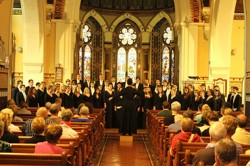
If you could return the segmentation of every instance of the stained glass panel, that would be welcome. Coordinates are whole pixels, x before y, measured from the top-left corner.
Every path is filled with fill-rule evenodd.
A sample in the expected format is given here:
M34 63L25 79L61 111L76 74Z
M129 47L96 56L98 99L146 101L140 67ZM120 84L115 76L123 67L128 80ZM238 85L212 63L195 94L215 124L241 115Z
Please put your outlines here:
M91 37L91 30L88 25L84 25L82 29L82 35L81 33L82 41L85 43L89 42L89 41Z
M174 80L174 76L175 72L174 74L175 62L175 53L173 49L171 52L171 80L172 84Z
M123 30L121 30L119 35L119 39L123 46L124 45L130 45L134 44L135 41L137 37L136 32L132 27L128 26L123 28L121 29Z
M170 60L170 56L168 47L166 47L163 49L162 60L162 81L167 80L165 81L169 81L169 76Z
M79 68L78 75L79 73L82 79L82 56L83 52L82 51L82 46L79 50Z
M133 79L134 82L136 78L136 74L137 58L137 53L135 49L136 48L131 48L128 53L128 67L127 72L128 70L128 76Z
M173 33L172 35L172 29L169 27L168 27L164 30L163 35L163 39L166 44L170 44L171 40L172 42L172 37Z
M84 80L85 80L87 76L91 76L91 49L89 45L86 45L84 49L84 67L83 65L84 69Z
M117 81L120 82L125 82L126 72L126 52L124 48L122 46L121 49L120 47L118 51L117 64Z

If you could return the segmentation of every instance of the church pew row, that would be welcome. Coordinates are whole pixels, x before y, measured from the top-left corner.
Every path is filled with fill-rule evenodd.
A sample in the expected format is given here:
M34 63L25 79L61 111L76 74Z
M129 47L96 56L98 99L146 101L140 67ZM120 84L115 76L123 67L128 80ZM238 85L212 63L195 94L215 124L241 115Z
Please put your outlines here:
M53 154L49 155L45 154L24 153L0 153L0 165L13 166L46 166L50 165L57 166L66 166L67 164L67 154L68 153L64 152L61 154Z
M197 152L191 152L190 150L186 150L185 155L185 159L184 163L185 161L185 166L190 166L192 165L192 161L196 153ZM242 154L240 154L238 160L239 160L238 162L239 166L246 166L247 164L250 160L250 155Z
M32 144L18 143L12 143L11 146L12 152L17 153L34 153L36 144ZM76 157L74 151L73 142L68 143L70 144L58 144L56 145L62 148L66 151L69 164L74 166L75 165L75 161Z

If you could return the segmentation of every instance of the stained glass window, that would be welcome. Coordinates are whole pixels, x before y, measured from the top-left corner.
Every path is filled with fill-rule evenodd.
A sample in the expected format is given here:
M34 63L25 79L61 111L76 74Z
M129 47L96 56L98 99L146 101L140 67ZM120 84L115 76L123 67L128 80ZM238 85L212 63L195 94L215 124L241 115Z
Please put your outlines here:
M167 46L163 49L162 60L162 81L167 80L165 81L169 81L169 77L170 61L170 56L168 47Z
M175 75L174 71L175 65L174 66L175 62L175 53L173 49L171 52L171 81L173 84L174 78L174 73Z
M125 81L126 73L126 52L124 48L122 46L120 49L119 47L117 58L117 81L119 82L123 82Z
M84 61L83 59L84 63L84 67L83 65L84 71L84 78L85 80L88 75L90 78L91 74L91 49L89 45L86 45L84 49Z
M122 29L119 34L119 39L123 46L124 45L131 45L135 43L137 37L136 32L130 25L131 24L126 24L126 27L122 28Z
M163 39L166 44L170 44L172 40L172 34L173 36L172 32L173 33L170 27L169 26L164 30L163 35Z
M128 76L133 79L134 82L136 78L136 74L137 58L137 53L135 49L136 48L131 48L128 53L128 67L127 72L128 70Z
M79 50L79 68L78 75L79 73L82 79L82 56L83 52L82 51L82 46Z
M90 39L92 34L91 35L91 30L88 25L85 24L82 29L82 32L81 37L83 42L85 43L89 42Z

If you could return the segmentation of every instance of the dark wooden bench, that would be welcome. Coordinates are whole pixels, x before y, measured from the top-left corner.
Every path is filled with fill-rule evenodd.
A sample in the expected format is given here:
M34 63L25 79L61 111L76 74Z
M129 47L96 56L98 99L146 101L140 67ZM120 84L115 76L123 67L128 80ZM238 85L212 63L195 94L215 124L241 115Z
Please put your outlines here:
M26 153L0 153L0 165L11 166L49 166L47 165L54 166L66 166L67 164L67 154L68 153L64 152L61 154L49 154L51 155L46 154L42 154Z

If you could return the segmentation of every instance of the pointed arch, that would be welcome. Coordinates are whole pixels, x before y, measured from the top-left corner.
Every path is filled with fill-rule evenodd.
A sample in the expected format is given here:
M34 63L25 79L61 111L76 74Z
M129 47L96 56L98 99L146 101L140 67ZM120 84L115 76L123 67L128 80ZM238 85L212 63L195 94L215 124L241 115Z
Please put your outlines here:
M173 24L173 22L171 18L166 12L162 11L160 12L155 16L153 17L147 26L147 27L146 31L150 33L151 33L154 27L162 18L166 18L172 28Z
M145 31L145 29L144 25L143 25L141 20L133 15L128 13L126 13L121 16L115 19L110 28L110 31L113 33L117 25L121 22L126 19L128 19L132 21L137 24L141 32Z
M99 13L94 10L92 10L88 12L83 16L81 23L82 21L82 24L87 23L85 22L89 19L88 18L92 16L92 17L96 19L102 28L103 32L107 32L108 30L107 22L105 20Z

